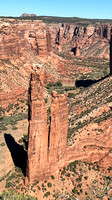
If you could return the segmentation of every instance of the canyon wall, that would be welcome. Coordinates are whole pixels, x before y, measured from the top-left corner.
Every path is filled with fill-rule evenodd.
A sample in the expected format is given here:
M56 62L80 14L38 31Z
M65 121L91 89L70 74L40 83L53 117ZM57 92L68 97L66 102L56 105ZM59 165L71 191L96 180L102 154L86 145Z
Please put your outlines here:
M67 139L68 121L67 116L68 118L67 94L61 95L57 95L54 91L53 95L53 98L51 106L51 122L49 130L48 131L47 120L47 110L45 104L43 92L43 70L41 69L37 71L39 72L33 72L31 76L30 100L29 109L29 131L28 152L28 156L26 174L26 185L28 181L29 182L33 182L39 179L39 180L49 176L58 169L59 166L64 164L65 153L67 145Z
M53 46L54 46L60 51L64 50L66 44L68 43L71 48L71 50L76 47L76 51L75 55L77 56L96 57L105 58L109 59L109 44L110 38L111 26L108 22L108 24L85 24L79 25L75 23L76 24L67 24L65 23L63 24L59 23L61 24L56 24L48 25L52 33L52 40ZM88 53L88 51L90 47L92 48ZM80 54L79 51L79 46L80 48ZM100 49L99 50L99 51L96 50ZM78 49L77 47L78 45Z
M51 49L50 38L50 33L47 31L46 26L42 21L34 21L36 22L29 21L9 20L7 21L2 21L0 24L0 59L5 59L9 58L14 54L18 54L16 55L21 56L23 51L27 51L32 50L36 55L44 57L47 56Z
M110 45L110 75L112 75L112 34L111 32Z
M61 52L63 45L64 44L69 43L71 47L72 48L73 48L78 45L79 45L82 50L80 55L85 55L86 53L87 48L99 41L101 42L100 46L98 47L103 50L100 52L99 57L103 57L109 49L109 45L111 26L109 23L105 24L92 24L88 25L88 24L84 25L72 24L61 23L57 24L46 24L39 20L34 21L28 20L1 19L0 22L0 59L5 59L9 58L15 54L19 56L22 56L23 51L27 51L31 50L36 56L44 57L48 56L49 53L54 51L52 47L58 48ZM93 55L91 52L91 56L95 56L93 51Z
M44 73L42 67L33 73L32 71L30 87L29 93L30 91L29 108L29 131L28 154L25 184L26 183L32 183L37 180L41 180L47 178L53 174L55 174L59 169L76 160L79 160L87 162L97 162L106 169L111 166L112 158L112 154L111 150L112 146L111 141L111 126L112 120L110 119L100 123L100 127L97 123L91 123L83 129L81 133L74 139L75 143L72 147L67 146L68 119L68 111L67 98L67 94L63 94L57 95L57 92L55 91L52 92L52 101L50 109L50 124L49 129L47 123L47 112L44 100L43 89ZM102 130L102 134L97 134L96 130ZM102 163L106 160L106 164ZM91 133L88 135L88 131ZM110 109L110 106L107 108ZM101 129L98 128L101 127Z

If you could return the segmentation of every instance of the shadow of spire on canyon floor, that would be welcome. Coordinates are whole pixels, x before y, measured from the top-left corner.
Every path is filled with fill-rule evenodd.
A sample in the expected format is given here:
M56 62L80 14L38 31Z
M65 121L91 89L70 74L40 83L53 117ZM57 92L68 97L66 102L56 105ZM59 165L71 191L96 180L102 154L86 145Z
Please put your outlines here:
M24 150L23 146L18 144L13 137L9 134L4 133L6 134L4 134L5 141L9 150L11 153L12 159L14 163L14 165L20 168L21 168L22 171L24 175L26 174L26 170L27 158L27 151Z
M108 76L109 78L109 75L105 75L107 76L101 78L97 80L87 79L89 80L76 80L75 84L77 88L78 87L87 87L94 84L99 82L107 78Z

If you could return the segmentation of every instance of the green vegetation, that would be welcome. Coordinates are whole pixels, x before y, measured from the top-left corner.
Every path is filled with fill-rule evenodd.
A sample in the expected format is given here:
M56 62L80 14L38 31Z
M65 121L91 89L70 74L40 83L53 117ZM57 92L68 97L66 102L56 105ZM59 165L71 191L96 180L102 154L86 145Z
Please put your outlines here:
M48 184L48 187L52 187L52 183L48 182L47 186Z
M13 130L17 130L17 127L13 126L18 123L16 122L23 120L24 119L28 119L28 114L26 113L21 113L23 112L19 113L18 113L11 116L4 116L1 118L2 122L1 124L0 122L0 131L5 130L7 130L7 126L10 125L12 125Z
M50 194L49 190L48 193L47 191L44 195L44 197L48 197Z
M51 178L53 181L55 179L54 175L52 175Z
M24 200L38 200L38 199L34 197L27 194L25 194L19 193L14 190L10 190L8 191L3 191L1 195L0 193L0 199L11 200L15 200L13 199L17 200L21 200L19 199Z
M3 147L4 145L5 147L5 143L3 141L0 145L1 146Z
M24 148L27 150L28 146L28 134L23 134L22 138L20 138L18 142L21 143L23 143Z
M99 23L112 23L112 20L110 19L90 19L86 18L72 17L63 17L47 16L39 16L23 17L7 17L2 16L0 17L1 19L3 18L12 19L27 20L42 20L46 23L67 23L72 24L77 23L77 25L86 26L84 25L89 25L91 22L92 24Z

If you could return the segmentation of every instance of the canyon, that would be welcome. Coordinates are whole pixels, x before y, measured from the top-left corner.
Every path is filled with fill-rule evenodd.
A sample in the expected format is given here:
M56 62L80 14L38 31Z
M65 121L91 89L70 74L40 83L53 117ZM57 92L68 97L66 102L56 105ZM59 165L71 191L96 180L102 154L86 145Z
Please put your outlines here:
M56 184L59 191L58 181L66 192L65 182L64 182L57 180L61 170L65 169L71 163L77 160L80 169L80 162L85 163L97 163L101 169L101 174L104 169L110 177L112 174L111 168L112 158L112 146L111 142L112 136L111 132L112 124L112 37L111 32L112 26L111 22L89 22L83 20L79 22L70 22L62 21L58 23L54 21L51 23L41 21L43 20L16 18L14 19L0 18L0 110L0 155L1 159L0 166L0 178L4 180L0 182L0 191L4 190L6 178L3 179L15 166L21 168L25 176L25 186L32 184L39 180L40 184L45 180L49 180L52 175L55 175ZM24 166L19 163L15 162L15 157L21 158L22 153L24 157ZM72 178L67 177L66 181L70 184L68 192L73 188ZM14 143L14 147L18 148L18 152L10 148L9 139ZM37 194L38 198L43 199L43 193L38 190ZM86 199L84 195L81 199ZM61 82L61 86L57 84ZM29 139L26 139L26 134ZM28 143L28 151L27 148L27 141Z
M71 59L80 58L82 59L90 57L96 57L109 60L110 56L109 54L110 50L110 40L111 24L102 24L98 25L97 23L92 25L85 25L69 24L56 24L54 23L50 24L46 24L41 21L36 20L32 21L29 20L5 19L4 18L0 20L0 71L2 75L0 86L1 84L0 94L1 104L6 107L8 106L10 99L10 91L12 95L13 103L15 100L13 98L17 92L17 90L28 91L28 86L30 75L32 68L38 66L43 65L45 73L45 82L47 83L54 80L55 81L59 80L66 83L70 82L73 84L72 76L69 75L72 69L73 71L72 65L75 65ZM80 65L80 72L83 71L85 75L90 70ZM76 63L75 70L78 70ZM7 96L7 100L4 100L5 96ZM67 56L71 58L68 61ZM24 84L21 87L21 82ZM21 94L19 94L19 95L21 99ZM14 95L12 94L14 90ZM6 101L6 106L4 105Z
M43 69L41 68L31 74L30 92L29 113L29 129L28 152L28 156L26 174L26 185L28 182L32 183L37 181L35 180L40 180L45 179L56 173L59 169L76 160L79 160L89 162L98 162L99 164L103 163L103 167L107 169L111 166L112 159L111 144L111 126L107 126L112 124L112 118L106 125L106 122L104 128L101 123L101 129L104 134L98 136L94 130L98 130L99 126L95 123L90 123L88 127L81 132L81 136L75 137L77 138L75 144L70 147L67 146L68 119L67 93L62 94L58 95L56 91L52 91L52 101L50 109L50 124L48 129L47 122L47 110L45 104L43 91L44 75ZM107 106L103 107L101 113L110 110L112 103ZM87 131L88 130L92 133L88 138ZM104 165L103 160L107 157L106 165ZM88 150L84 150L86 144L87 149ZM103 145L104 151L102 148Z

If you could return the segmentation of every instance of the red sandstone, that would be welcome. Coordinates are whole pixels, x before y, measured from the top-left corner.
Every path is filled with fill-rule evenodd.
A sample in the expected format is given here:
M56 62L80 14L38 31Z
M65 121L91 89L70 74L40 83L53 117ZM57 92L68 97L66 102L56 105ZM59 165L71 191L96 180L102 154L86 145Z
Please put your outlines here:
M38 179L42 179L49 176L50 175L54 172L62 165L64 166L64 162L66 149L67 145L67 139L68 121L67 117L68 115L67 94L61 95L57 95L57 93L53 91L53 97L51 107L51 120L49 132L48 133L47 118L47 112L43 95L43 71L41 68L39 72L33 72L31 78L31 85L30 106L30 112L29 133L28 154L27 168L26 173L26 183L29 182L33 182Z

